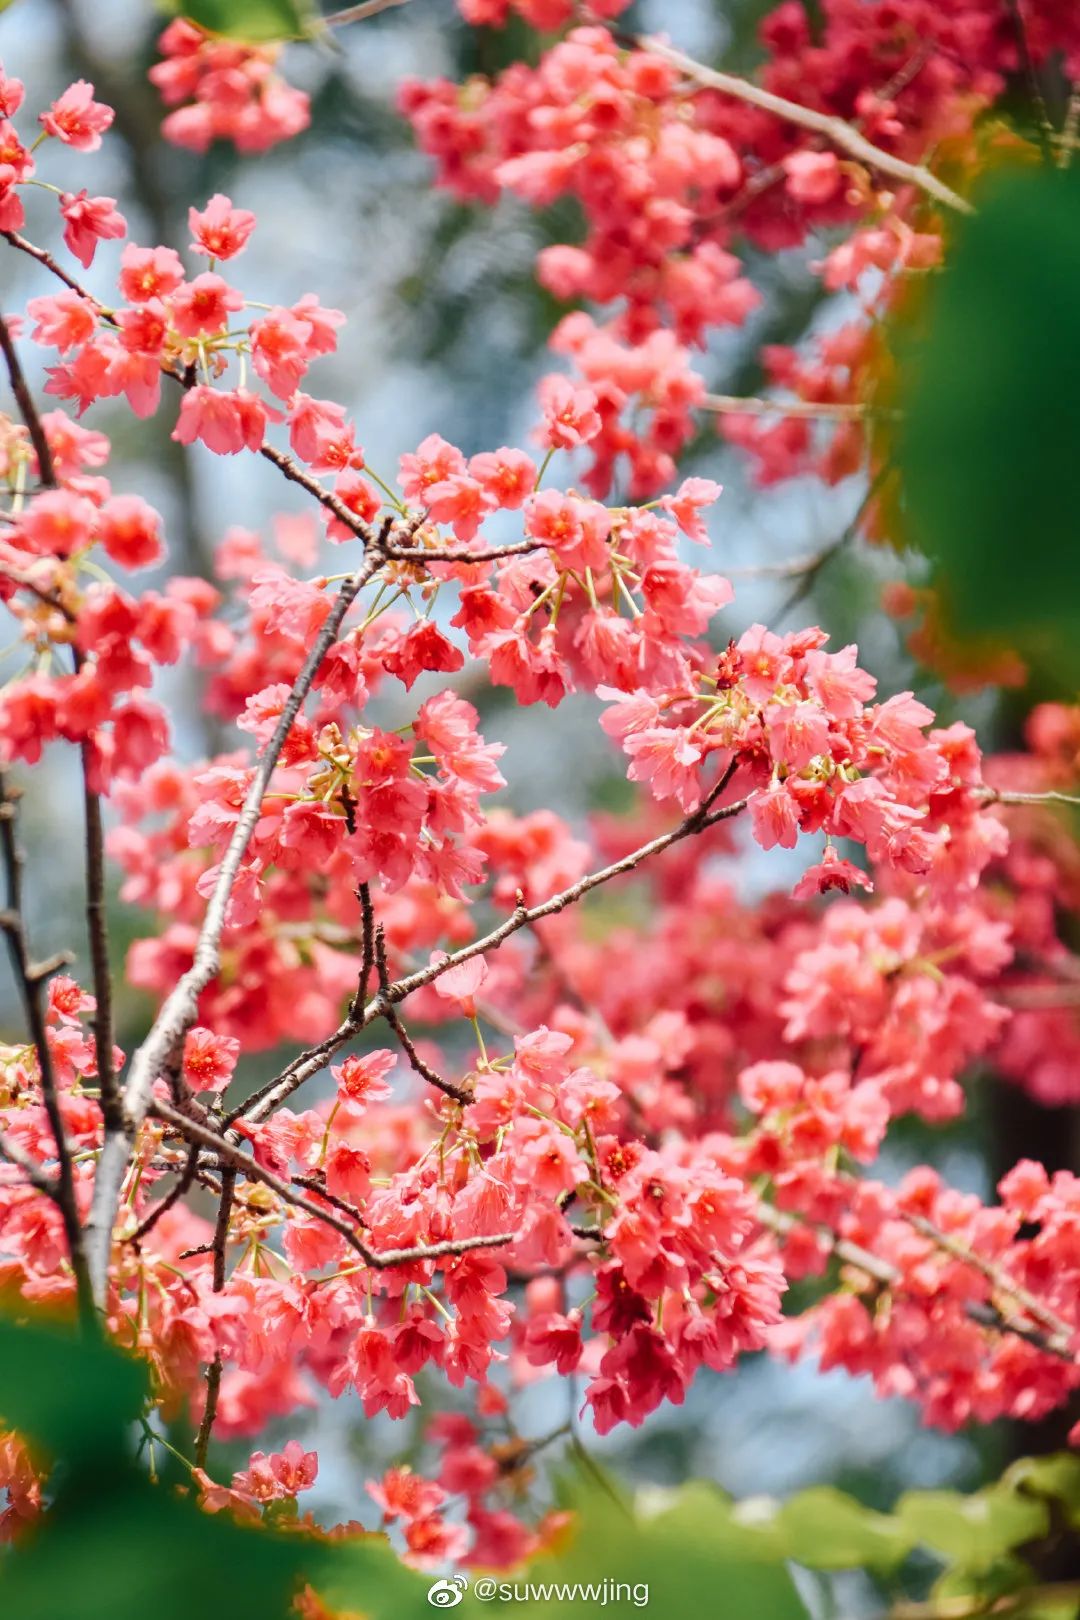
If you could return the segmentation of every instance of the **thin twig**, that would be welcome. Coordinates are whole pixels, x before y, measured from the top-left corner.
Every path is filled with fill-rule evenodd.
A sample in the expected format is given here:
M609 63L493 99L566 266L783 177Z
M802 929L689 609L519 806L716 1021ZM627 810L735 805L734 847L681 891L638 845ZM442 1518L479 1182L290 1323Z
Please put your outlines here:
M211 1245L212 1261L212 1288L215 1293L222 1293L226 1280L226 1250L237 1172L235 1168L228 1167L222 1170L220 1195L214 1234ZM208 1448L217 1411L223 1368L223 1358L219 1349L208 1369L204 1409L195 1440L195 1456L197 1465L201 1468L205 1467Z
M334 28L366 20L386 11L406 4L408 0L362 0L362 2L345 8L322 18L321 22L325 27Z
M360 1237L354 1225L340 1219L325 1205L315 1203L219 1133L160 1100L154 1099L150 1109L152 1114L174 1127L184 1137L216 1152L223 1160L252 1180L264 1183L286 1202L319 1220L340 1234L372 1269L384 1269L452 1255L457 1256L476 1249L505 1246L515 1240L517 1232L508 1232L443 1240L431 1243L375 1251Z
M980 1254L962 1241L940 1229L924 1216L900 1208L899 1213L916 1231L953 1258L979 1272L991 1285L995 1294L1011 1299L1029 1316L1047 1330L1048 1334L1068 1349L1078 1331L996 1264Z
M137 1249L164 1215L182 1199L195 1180L198 1168L199 1150L197 1145L190 1145L182 1171L171 1190L154 1207L126 1241Z
M1009 806L1052 804L1059 804L1080 808L1080 796L1069 794L1056 790L1050 790L1035 792L1018 792L989 788L977 789L977 796L985 803Z
M48 1197L54 1202L59 1202L56 1182L47 1172L41 1164L26 1153L5 1133L0 1130L0 1158L20 1170L34 1189Z
M391 984L360 1011L354 1005L338 1028L321 1042L302 1053L277 1076L253 1096L236 1116L254 1123L262 1121L302 1085L325 1067L327 1060L359 1032L385 1013L386 1007L396 1005L455 966L498 946L522 928L566 909L595 888L631 870L685 838L741 813L749 802L745 798L715 811L711 808L716 796L731 778L731 766L700 807L672 829L615 862L588 875L545 901L529 908L522 900L508 918L487 934Z
M414 1071L426 1081L460 1104L466 1106L472 1099L471 1091L447 1080L425 1061L417 1050L389 995L391 983L386 953L384 933L380 925L375 934L375 953L381 994L380 999L382 1015L392 1030Z
M760 1202L756 1212L759 1223L780 1236L786 1236L803 1225L812 1230L836 1258L859 1269L885 1289L904 1289L905 1278L899 1269L861 1246L842 1238L831 1230L801 1219ZM963 1308L966 1315L980 1326L1021 1338L1043 1352L1072 1364L1076 1362L1069 1333L1063 1341L1057 1334L1049 1335L1038 1329L1028 1327L1004 1315L993 1306L975 1301L966 1301Z
M115 1064L112 984L109 945L105 874L105 844L100 796L92 785L94 769L93 749L89 737L80 742L80 760L82 773L86 867L85 878L85 912L90 952L91 971L96 1005L92 1022L101 1107L106 1129L123 1129L124 1105ZM83 667L84 659L77 649L73 649L76 674Z
M90 739L84 739L80 745L83 791L86 861L86 896L85 907L96 1008L93 1021L96 1063L103 1116L107 1127L118 1128L122 1123L122 1102L115 1069L113 1035L111 970L109 962L105 883L104 837L100 798L91 785L94 766ZM58 488L55 468L44 427L31 392L26 383L8 328L0 315L0 346L4 351L13 392L38 459L40 484L46 488ZM73 649L75 671L78 675L85 661L77 648ZM44 593L44 599L52 602L52 593ZM69 619L71 614L57 603Z
M870 168L918 188L948 208L966 215L974 214L973 206L923 166L912 164L876 146L850 124L839 118L793 102L745 79L704 65L655 36L637 36L634 41L637 48L666 60L692 81L774 114L789 123L814 131Z
M535 539L524 539L503 545L482 550L471 550L464 547L456 548L448 547L428 548L416 546L398 546L391 540L385 549L388 559L427 563L462 563L479 564L501 560L513 556L524 555L547 548L547 542Z
M856 402L818 402L804 399L784 400L766 397L705 394L700 403L703 408L722 415L771 416L857 421L887 415L895 417L898 413L879 410L869 405Z

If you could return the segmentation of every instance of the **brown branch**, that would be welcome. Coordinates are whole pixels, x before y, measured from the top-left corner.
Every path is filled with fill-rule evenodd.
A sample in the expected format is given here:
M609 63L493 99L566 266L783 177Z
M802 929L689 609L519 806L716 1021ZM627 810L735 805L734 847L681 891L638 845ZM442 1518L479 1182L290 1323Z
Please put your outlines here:
M815 132L868 167L921 190L948 208L970 216L974 211L972 206L925 167L912 164L876 146L854 127L840 118L802 105L775 94L745 79L704 65L655 36L637 36L633 42L636 47L668 62L690 80L771 113L787 122Z
M164 1215L177 1204L190 1188L195 1179L198 1168L199 1150L197 1145L192 1145L188 1151L183 1168L173 1187L148 1214L127 1240L133 1247L138 1248Z
M70 289L88 301L100 315L108 316L112 313L96 298L85 289L56 259L49 251L36 245L13 230L2 230L0 234L10 245L33 258L60 280Z
M960 1240L940 1229L922 1215L901 1209L899 1213L915 1230L951 1257L979 1272L991 1285L995 1293L1012 1300L1030 1317L1047 1331L1048 1335L1072 1356L1071 1344L1078 1331L996 1264Z
M801 399L783 400L766 397L735 396L719 394L707 394L699 401L703 408L722 415L774 416L829 419L847 421L868 419L897 413L881 411L869 405L856 402L819 402Z
M524 539L484 550L471 550L467 548L402 546L396 545L391 541L386 548L387 557L394 560L428 563L481 563L492 562L549 548L545 542L534 539Z
M375 1251L360 1237L355 1227L340 1219L328 1208L298 1193L291 1184L267 1169L221 1134L160 1100L154 1099L148 1111L176 1129L184 1138L217 1152L221 1159L252 1180L262 1182L287 1203L318 1219L340 1234L371 1268L384 1269L452 1255L459 1255L476 1249L500 1247L515 1241L516 1232L442 1240L431 1243Z
M155 1079L176 1062L184 1037L196 1020L199 996L216 975L220 964L220 946L232 890L261 812L263 801L287 737L319 670L357 594L381 566L383 559L377 541L368 549L359 569L342 584L336 599L292 687L272 737L256 769L218 873L196 943L193 963L164 1001L147 1036L132 1058L124 1099L124 1125L105 1132L87 1229L90 1266L96 1298L104 1298L112 1234L121 1185L138 1127L147 1112Z
M12 390L19 412L26 427L38 462L40 482L47 487L55 485L54 463L47 438L23 372L11 334L5 319L0 313L0 349L4 354Z
M84 740L80 746L83 782L86 860L86 913L95 997L97 1003L94 1020L95 1052L105 1122L115 1127L120 1120L121 1105L114 1064L111 973L109 964L104 872L104 840L100 799L91 786L92 759L90 741ZM44 427L21 368L7 325L0 315L0 346L3 350L15 398L38 459L40 484L47 488L58 488L55 468ZM81 668L84 660L76 648L74 655L76 674ZM42 598L57 606L50 592ZM26 581L37 594L42 594L30 581Z
M93 762L90 740L85 738L80 745L83 786L86 862L86 915L96 1007L93 1022L96 1064L105 1126L117 1129L122 1123L122 1104L114 1062L111 971L109 962L105 883L104 837L100 798L91 785ZM40 484L48 488L58 487L54 463L40 416L23 374L6 324L0 315L0 337L15 397L38 459ZM85 662L78 649L74 649L74 664L77 675Z
M50 1177L42 1165L25 1152L4 1132L0 1130L0 1158L21 1171L34 1190L45 1195L54 1202L58 1202L57 1184L54 1178Z
M471 1091L445 1079L422 1058L398 1014L389 995L391 983L386 953L384 933L380 925L375 934L375 951L380 989L379 1003L382 1015L392 1030L414 1071L426 1081L460 1104L466 1106L472 1099Z
M0 772L0 857L5 871L6 905L0 916L0 927L6 935L11 965L37 1057L43 1104L56 1149L57 1171L51 1195L61 1216L75 1281L80 1317L88 1329L95 1325L93 1301L83 1230L80 1222L71 1151L65 1133L58 1086L51 1056L42 991L51 964L33 964L28 952L23 914L22 859L15 831L15 801L5 779Z
M123 1129L123 1100L115 1065L112 982L109 947L105 875L105 845L100 796L91 785L94 766L92 745L88 738L79 744L82 774L86 865L85 880L85 910L93 986L96 1005L93 1021L95 1057L105 1129ZM76 647L73 651L76 674L83 668L84 659Z
M229 1167L222 1170L220 1196L214 1234L211 1245L212 1261L212 1286L215 1293L223 1292L226 1279L226 1248L237 1173L236 1169ZM210 1439L217 1411L223 1368L223 1355L218 1350L207 1372L205 1405L195 1441L195 1456L197 1465L204 1469Z
M386 11L406 4L408 0L361 0L361 2L321 18L322 25L329 28L339 27L369 19Z
M985 803L1012 806L1050 804L1059 804L1080 808L1080 797L1055 790L1036 792L1015 792L987 787L977 790L977 796Z
M739 814L749 802L746 798L714 811L712 805L733 776L734 762L697 810L688 815L678 826L611 864L592 873L545 901L528 908L522 900L509 917L486 935L395 982L360 1009L354 1004L338 1028L316 1045L303 1052L230 1118L243 1117L254 1123L266 1118L304 1083L323 1069L328 1059L358 1033L418 989L429 984L455 966L500 945L520 929L562 911L596 887L626 873L685 838Z
M844 1263L856 1267L884 1288L904 1290L904 1275L899 1269L863 1247L842 1238L831 1230L794 1216L764 1203L759 1203L756 1213L759 1223L782 1238L801 1226L806 1226L825 1243L830 1253ZM1070 1363L1077 1361L1067 1337L1064 1343L1056 1334L1050 1336L1005 1316L993 1306L969 1300L964 1305L964 1313L979 1326L1018 1337L1043 1352Z

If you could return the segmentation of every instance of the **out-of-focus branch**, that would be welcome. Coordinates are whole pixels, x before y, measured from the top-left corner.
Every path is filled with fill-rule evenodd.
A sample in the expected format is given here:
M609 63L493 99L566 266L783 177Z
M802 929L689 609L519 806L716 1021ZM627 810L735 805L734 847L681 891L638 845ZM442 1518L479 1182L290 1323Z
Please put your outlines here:
M1008 806L1058 804L1074 807L1080 807L1080 796L1053 790L1033 792L1017 792L987 788L980 790L979 795L986 803Z
M904 1276L899 1269L861 1246L844 1239L834 1232L760 1202L756 1214L761 1225L782 1237L803 1226L813 1231L837 1259L858 1269L886 1289L904 1289ZM1062 1321L1059 1330L1045 1331L1040 1327L1030 1327L1005 1315L993 1305L970 1300L964 1304L965 1315L980 1326L1018 1337L1045 1353L1073 1364L1078 1359L1071 1347L1072 1333ZM931 1241L937 1242L941 1235L931 1226ZM1016 1298L1016 1289L1010 1284L1008 1290ZM970 1259L968 1255L953 1254L955 1258Z
M924 166L912 164L874 145L856 128L842 119L793 102L745 79L701 64L656 36L638 36L633 39L634 46L668 62L691 81L771 113L787 122L815 132L868 167L917 188L952 210L967 215L974 214L973 206Z
M366 20L387 11L405 5L408 0L361 0L361 2L325 16L321 20L325 27L335 28Z
M764 397L705 394L700 403L703 408L721 415L773 416L850 421L897 414L876 409L872 406L856 402L817 402L800 399L786 400Z
M40 482L46 486L52 486L55 482L52 454L41 421L25 378L9 328L4 318L0 314L0 345L6 364L12 390L20 415L27 430L38 461Z
M19 1170L30 1185L37 1191L48 1197L54 1202L58 1202L58 1190L56 1181L48 1174L40 1163L27 1154L5 1133L0 1130L0 1158Z
M50 1193L61 1217L75 1279L80 1315L88 1328L94 1321L93 1300L83 1228L80 1223L72 1157L65 1133L58 1087L50 1049L42 989L54 964L34 964L28 952L23 913L22 858L15 831L15 800L5 779L0 773L0 855L6 882L5 908L0 915L0 927L6 936L13 974L23 1006L38 1064L42 1100L56 1149L57 1168ZM11 1154L4 1155L18 1162Z

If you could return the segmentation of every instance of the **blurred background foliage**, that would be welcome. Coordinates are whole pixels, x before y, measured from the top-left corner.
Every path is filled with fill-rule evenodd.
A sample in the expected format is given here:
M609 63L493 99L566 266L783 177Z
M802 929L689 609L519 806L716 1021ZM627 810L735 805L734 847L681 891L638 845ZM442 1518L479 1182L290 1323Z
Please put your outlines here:
M430 169L393 106L402 75L493 73L522 54L535 59L542 42L515 27L502 33L464 28L452 0L414 0L326 43L290 46L285 71L314 97L311 129L259 161L218 146L201 158L161 142L159 97L146 78L161 20L143 0L18 0L0 19L0 53L42 105L76 75L90 78L118 115L97 171L97 188L116 195L137 241L183 243L188 205L223 190L260 217L245 267L260 298L289 303L310 288L350 318L339 356L321 364L319 390L354 411L370 464L383 470L432 430L470 451L525 440L533 416L532 387L549 365L543 344L560 308L536 285L532 266L540 247L576 235L573 204L537 213L509 199L494 209L462 207L432 187ZM879 1402L855 1379L749 1358L736 1375L698 1378L685 1407L658 1412L639 1433L602 1442L596 1453L623 1478L668 1487L698 1476L750 1497L828 1480L883 1511L908 1487L977 1487L1033 1440L998 1426L949 1437L921 1430L905 1405ZM847 530L867 491L862 476L831 489L810 478L763 491L749 483L739 456L707 426L685 468L724 482L710 565L735 576L739 594L718 632L724 637L758 618L779 629L820 621L839 646L852 639L887 691L912 687L949 721L962 712L989 746L1015 742L1015 714L985 693L958 704L937 678L912 665L895 624L879 611L882 581L926 576L922 559L855 542L834 550L797 593L762 567L824 551ZM997 436L1010 430L989 404L960 439L965 400L943 390L943 368L977 392L1007 360L1008 330L996 330L994 350L981 354L982 323L1022 303L1009 292L995 308L944 306L954 350L929 351L920 384L927 413L907 444L928 550L984 592L1011 588L978 549L995 499L990 485L977 522L954 527L937 520L949 510L933 435L941 433L970 469L1005 463ZM266 530L276 512L301 508L255 461L218 462L173 444L169 415L138 425L122 411L98 408L93 421L113 437L112 478L152 499L166 515L173 570L212 574L213 546L230 523ZM489 731L508 743L508 801L517 811L550 804L574 821L622 799L623 775L602 745L589 702L570 700L555 714L517 713L500 694L478 696ZM891 1134L885 1173L932 1161L957 1185L987 1194L1001 1169L1026 1152L1054 1166L1074 1155L1074 1121L1035 1107L991 1075L979 1075L966 1119L943 1131L905 1122ZM826 298L810 267L829 243L766 257L739 243L765 303L745 328L716 335L700 365L716 392L752 393L762 385L761 345L792 342L851 313L843 298ZM357 1420L344 1401L313 1412L303 1439L321 1452L315 1511L328 1521L363 1513L362 1478L419 1449L419 1427ZM68 947L80 869L66 826L68 785L60 760L33 785L26 825L35 949ZM759 60L755 33L769 0L641 0L624 26L664 29L695 54L746 72ZM188 757L227 745L190 690L176 745ZM1044 262L1064 247L1048 221L1031 262L1008 261L1032 300L1052 272ZM573 1386L531 1390L524 1408L526 1433L550 1428L552 1404L579 1400ZM749 896L786 882L784 863L745 855L735 875ZM150 1008L135 991L121 991L118 1038L129 1050L145 1029ZM26 266L5 264L4 306L12 309L41 289ZM118 958L147 922L116 902L110 919ZM1070 422L1073 371L1063 371L1049 398L1063 425ZM245 1447L220 1448L216 1473L247 1462ZM5 1035L18 1027L12 1002L0 1006ZM1058 514L1063 532L1077 507L1068 493ZM1029 434L1023 453L1038 457L1044 448ZM1055 439L1056 467L1070 457Z

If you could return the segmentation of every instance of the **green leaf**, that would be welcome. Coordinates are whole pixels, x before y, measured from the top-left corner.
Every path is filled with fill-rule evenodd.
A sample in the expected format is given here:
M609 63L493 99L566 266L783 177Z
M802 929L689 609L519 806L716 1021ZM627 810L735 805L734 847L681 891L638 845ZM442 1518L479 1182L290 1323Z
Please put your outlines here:
M901 1563L913 1544L913 1538L897 1519L872 1511L837 1489L824 1486L803 1491L785 1503L780 1519L781 1530L788 1555L795 1561L816 1569L835 1569L861 1567L888 1568Z
M1074 1526L1080 1526L1080 1457L1070 1453L1061 1453L1053 1455L1020 1459L1007 1470L1002 1479L1002 1485L1028 1497L1043 1498L1060 1505L1060 1510L1067 1521Z
M29 1325L0 1320L0 1367L4 1368L0 1391L0 1414L5 1421L53 1455L69 1458L93 1457L123 1447L125 1426L137 1420L147 1393L146 1368L100 1341L80 1337L63 1326Z
M304 0L168 0L168 9L187 18L209 32L252 43L271 43L304 37L312 31L312 12Z
M978 214L959 226L944 270L931 278L918 326L897 332L901 421L896 442L910 538L933 558L948 623L962 635L1017 649L1031 664L1065 688L1080 680L1080 552L1075 539L1076 512L1080 509L1080 303L1080 174L1041 168L993 175L976 198Z
M567 1588L580 1583L576 1605L582 1613L597 1614L609 1607L627 1615L637 1606L664 1620L684 1620L708 1612L758 1620L807 1620L806 1611L783 1564L763 1562L741 1545L738 1527L731 1522L731 1502L715 1487L698 1483L675 1491L644 1490L629 1511L594 1481L580 1481L568 1499L580 1514L567 1548L534 1561L526 1571L492 1576L484 1598L478 1597L476 1578L456 1611L465 1620L480 1620L483 1615L511 1614L521 1620L565 1620L568 1610Z
M224 1515L211 1516L135 1471L106 1467L80 1474L60 1492L39 1533L8 1556L0 1583L0 1609L23 1620L55 1620L64 1614L88 1620L188 1620L235 1620L238 1615L258 1615L261 1620L286 1620L296 1588L307 1573L316 1573L318 1548L305 1538L243 1528Z
M967 1496L948 1491L913 1492L903 1496L897 1506L897 1516L904 1530L917 1542L967 1570L987 1570L1010 1549L1045 1535L1050 1521L1045 1503L1021 1497L998 1485Z

